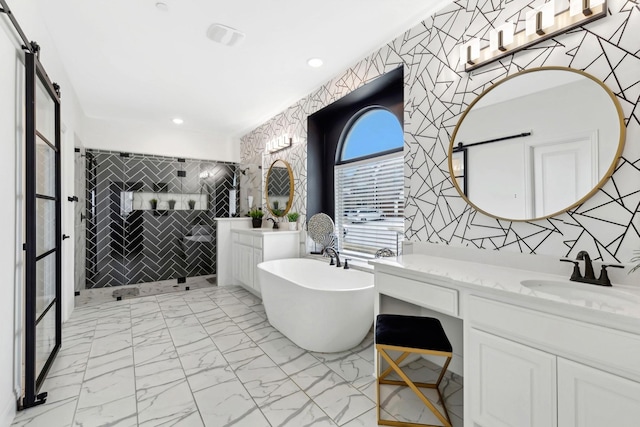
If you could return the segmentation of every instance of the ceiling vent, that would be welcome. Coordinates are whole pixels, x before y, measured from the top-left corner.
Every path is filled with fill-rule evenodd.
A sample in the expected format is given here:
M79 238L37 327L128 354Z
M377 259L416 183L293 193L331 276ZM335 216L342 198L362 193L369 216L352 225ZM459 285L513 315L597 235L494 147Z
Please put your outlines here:
M207 37L212 40L218 43L228 46L234 46L240 43L244 38L245 34L233 28L224 25L218 24L212 24L207 31Z

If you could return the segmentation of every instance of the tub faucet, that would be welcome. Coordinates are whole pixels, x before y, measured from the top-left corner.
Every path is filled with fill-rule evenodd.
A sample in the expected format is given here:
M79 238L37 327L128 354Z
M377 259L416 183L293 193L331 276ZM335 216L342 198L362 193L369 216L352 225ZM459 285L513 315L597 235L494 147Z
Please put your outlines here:
M335 255L336 263L336 267L341 267L342 265L339 256L339 252L338 252L332 247L326 247L323 252L326 254L330 255L333 261L333 259ZM332 252L333 254L332 256L329 252ZM333 265L333 263L329 264L332 265Z
M271 218L266 218L269 220L273 222L273 229L279 229L279 225L277 221L273 218L269 217Z

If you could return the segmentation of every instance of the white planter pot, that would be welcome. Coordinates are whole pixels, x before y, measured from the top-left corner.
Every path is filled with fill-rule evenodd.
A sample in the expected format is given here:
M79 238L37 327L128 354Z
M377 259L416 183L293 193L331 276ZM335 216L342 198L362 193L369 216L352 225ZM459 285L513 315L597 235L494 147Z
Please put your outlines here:
M297 222L290 222L288 223L289 229L289 230L293 231L297 230Z

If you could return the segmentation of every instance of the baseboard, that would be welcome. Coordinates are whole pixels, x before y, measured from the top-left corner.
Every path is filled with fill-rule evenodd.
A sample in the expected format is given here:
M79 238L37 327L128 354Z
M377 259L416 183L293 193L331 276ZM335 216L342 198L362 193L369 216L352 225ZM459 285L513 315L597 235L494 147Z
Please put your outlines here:
M14 397L13 393L9 393L7 401L3 403L1 407L0 418L0 426L10 426L12 423L15 416L16 406L16 401Z

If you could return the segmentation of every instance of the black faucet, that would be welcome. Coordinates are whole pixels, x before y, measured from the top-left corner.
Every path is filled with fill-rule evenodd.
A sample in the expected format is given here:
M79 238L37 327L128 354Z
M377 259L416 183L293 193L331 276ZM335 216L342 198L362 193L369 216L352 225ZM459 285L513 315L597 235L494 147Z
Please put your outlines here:
M332 247L328 247L323 250L324 254L329 254L331 257L331 261L330 265L333 265L333 260L335 255L336 263L336 267L341 267L342 265L339 256L339 252L338 252ZM333 256L329 253L329 252L333 252Z
M559 261L568 262L572 262L574 266L570 280L578 282L610 287L612 286L607 272L607 267L624 268L622 265L608 264L602 264L600 276L596 280L594 273L592 262L589 255L586 251L579 251L575 261L570 259L562 259ZM585 264L585 272L584 276L580 273L579 261L584 260Z
M279 225L277 221L273 218L266 218L269 220L273 222L273 229L279 229Z

